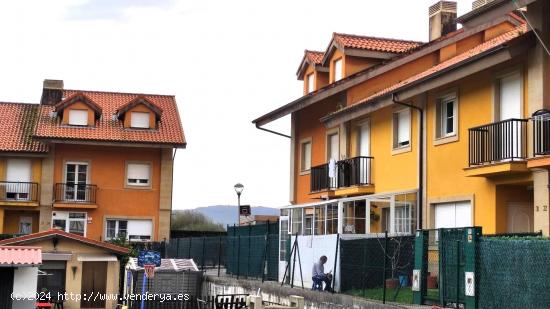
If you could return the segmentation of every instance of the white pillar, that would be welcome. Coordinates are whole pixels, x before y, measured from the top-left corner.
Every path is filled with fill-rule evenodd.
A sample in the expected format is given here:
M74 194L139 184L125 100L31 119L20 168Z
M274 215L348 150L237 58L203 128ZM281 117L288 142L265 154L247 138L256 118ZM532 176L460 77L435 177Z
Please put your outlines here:
M387 232L391 233L394 233L395 231L395 196L391 196L390 203L390 230Z
M343 220L344 212L343 203L344 202L340 201L338 203L338 223L337 230L339 234L342 234L343 232Z
M370 200L365 200L365 211L366 215L365 222L365 233L368 234L370 233L370 208L371 210Z

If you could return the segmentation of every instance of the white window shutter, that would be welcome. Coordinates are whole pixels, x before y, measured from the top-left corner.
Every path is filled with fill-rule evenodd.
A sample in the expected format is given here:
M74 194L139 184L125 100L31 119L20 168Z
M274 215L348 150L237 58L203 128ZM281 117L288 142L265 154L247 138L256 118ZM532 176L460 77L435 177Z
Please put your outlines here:
M150 128L150 113L146 112L131 112L131 127L136 128Z
M403 111L398 113L398 143L400 144L404 142L410 141L410 113L407 111Z
M339 60L334 61L334 81L338 81L338 80L342 79L343 75L342 66L342 59L337 59Z
M72 109L74 110L69 110L69 117L68 124L71 125L79 125L84 126L88 125L88 111L86 110L76 110Z
M132 240L145 240L141 238L143 237L151 239L152 237L152 221L150 220L128 220L127 233L129 239Z
M150 175L150 165L148 164L130 163L127 167L127 179L130 180L130 179L137 180L143 180L139 182L129 182L132 184L137 184L146 185L149 183Z

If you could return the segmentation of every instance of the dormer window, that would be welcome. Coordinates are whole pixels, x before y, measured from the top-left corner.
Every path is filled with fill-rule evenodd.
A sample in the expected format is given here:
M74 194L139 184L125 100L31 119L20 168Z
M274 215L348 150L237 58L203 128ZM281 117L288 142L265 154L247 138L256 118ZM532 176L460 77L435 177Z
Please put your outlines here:
M88 124L88 110L72 109L70 110L69 111L68 124L70 125L83 126L87 126Z
M82 93L77 93L60 102L54 106L53 115L61 117L61 124L73 126L93 126L96 120L100 119L102 110L100 109L102 108Z
M140 96L122 106L117 110L115 115L116 119L122 120L124 128L137 129L157 129L158 123L161 119L162 113L162 109L152 102L142 96Z
M146 128L146 129L150 128L150 113L148 112L131 112L131 127L134 128Z

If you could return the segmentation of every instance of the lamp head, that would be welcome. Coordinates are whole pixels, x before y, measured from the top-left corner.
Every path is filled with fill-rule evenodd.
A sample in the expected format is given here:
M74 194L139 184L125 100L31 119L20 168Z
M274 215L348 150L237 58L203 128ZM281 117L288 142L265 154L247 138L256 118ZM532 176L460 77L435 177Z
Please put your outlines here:
M240 183L236 183L238 184L235 184L234 188L236 193L239 195L241 194L244 189L244 186Z

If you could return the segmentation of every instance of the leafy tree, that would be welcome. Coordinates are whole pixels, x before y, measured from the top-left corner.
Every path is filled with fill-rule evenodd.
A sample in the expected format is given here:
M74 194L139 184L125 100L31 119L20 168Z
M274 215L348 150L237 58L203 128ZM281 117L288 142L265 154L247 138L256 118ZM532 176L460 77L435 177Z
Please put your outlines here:
M180 210L172 212L171 229L174 230L202 231L224 231L224 225L214 222L203 214L197 211L191 210Z

